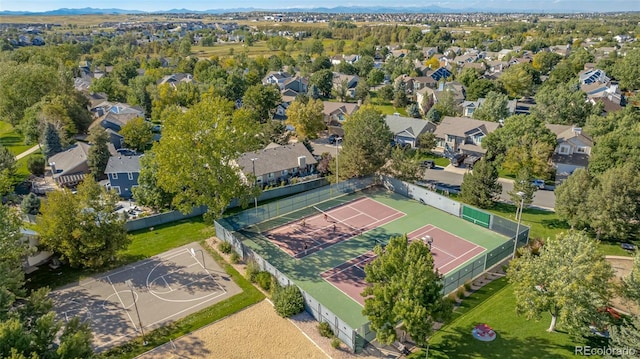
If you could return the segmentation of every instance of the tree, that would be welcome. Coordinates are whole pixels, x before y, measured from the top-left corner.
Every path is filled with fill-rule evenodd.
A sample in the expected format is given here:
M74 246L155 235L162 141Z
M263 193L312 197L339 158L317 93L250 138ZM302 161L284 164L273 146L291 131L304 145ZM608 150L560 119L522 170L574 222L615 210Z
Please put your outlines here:
M415 103L410 103L412 104L407 105L406 110L408 116L415 118L421 118L421 114L419 106Z
M127 146L141 152L145 150L153 140L153 125L142 118L138 117L126 123L121 129L120 133L123 137Z
M391 157L389 162L384 169L389 175L404 181L412 182L421 179L422 175L422 169L420 166L421 158L419 152L415 151L404 150L403 148L397 146L391 150Z
M534 55L532 64L533 68L539 71L543 74L547 74L562 60L562 56L554 52L540 51Z
M465 173L463 177L463 181L461 185L461 199L465 202L480 208L488 208L492 206L495 200L500 194L502 190L502 186L498 182L498 172L493 163L484 158L475 164L472 172Z
M428 246L420 240L408 241L406 236L391 237L387 246L375 245L374 252L377 256L373 261L365 266L365 279L370 285L365 288L361 295L366 298L363 313L370 320L371 329L376 332L376 338L380 343L391 344L396 340L396 325L401 323L417 345L426 346L428 338L431 334L434 322L447 320L451 313L451 304L442 297L443 284L442 277L434 267L433 257Z
M635 358L640 350L640 315L636 314L623 319L622 323L618 325L613 325L609 327L610 331L611 346L615 348L625 348L635 350L634 353L629 352L618 357L628 359ZM621 292L623 297L631 301L637 305L640 305L640 254L636 253L630 274L622 279Z
M508 103L509 101L507 96L498 92L493 91L488 93L486 98L479 108L474 111L473 118L486 121L498 122L508 117L509 113Z
M535 96L536 105L533 110L532 113L548 123L555 124L574 125L582 127L585 123L587 117L591 114L592 108L591 103L587 101L586 93L580 90L576 83L564 83L551 86L544 86Z
M90 129L89 140L92 145L89 150L88 157L88 163L92 176L96 179L103 177L110 155L107 145L109 138L108 134L100 125Z
M515 146L508 148L506 155L502 164L502 169L510 173L517 173L523 168L530 170L532 175L539 178L548 178L552 168L551 161L551 157L555 147L547 142L543 142L530 136L524 136L521 143Z
M44 175L46 161L44 157L39 155L35 155L37 156L32 156L28 157L27 162L27 167L30 173L36 176L40 176Z
M0 319L2 319L6 312L5 310L16 297L21 297L24 293L22 287L24 283L24 272L22 268L22 258L29 253L28 243L22 241L20 231L21 219L18 212L4 204L0 204Z
M534 80L534 75L528 69L526 65L531 66L527 64L518 64L512 66L505 70L500 78L500 81L510 97L517 97L528 96L533 92Z
M526 167L522 167L518 172L515 179L512 190L508 192L512 201L519 209L521 202L524 207L528 207L532 203L534 194L537 188L531 183L532 177L530 170Z
M434 148L437 146L437 139L434 134L433 132L424 132L419 135L417 141L418 139L418 147L425 152L429 152Z
M45 127L44 138L44 153L47 158L52 156L57 153L62 152L61 140L57 130L55 128L52 123L47 123Z
M569 332L581 334L589 330L588 326L598 318L598 309L608 306L610 294L609 282L613 276L613 271L599 250L597 242L591 239L581 232L572 231L547 240L537 256L526 250L520 258L512 259L507 273L509 282L513 285L517 312L529 318L540 319L543 312L551 313L551 321L548 331L555 331L556 325L561 323Z
M425 117L428 120L434 123L439 123L441 118L441 116L437 109L433 107L427 112L427 113Z
M589 224L588 207L588 198L592 185L591 177L586 169L577 169L563 182L555 189L556 199L555 210L559 217L570 225L571 229L578 228L587 228Z
M632 90L640 89L640 49L632 49L627 52L626 56L615 65L613 75L620 81L620 85L623 89Z
M184 213L189 213L195 207L204 205L208 206L207 219L213 219L219 217L235 197L245 201L251 198L253 186L246 185L242 179L241 174L234 162L242 153L256 147L258 138L254 133L252 121L234 115L234 103L216 96L207 96L199 103L184 113L177 109L164 124L162 140L154 146L157 166L157 183L163 190L175 194L172 204Z
M349 97L349 89L348 82L345 78L345 80L343 80L339 83L334 85L331 92L334 97L340 101L345 102L346 102Z
M29 193L28 195L24 197L21 203L21 209L22 213L27 214L36 215L39 211L41 203L40 199L33 193Z
M614 167L596 177L591 190L588 194L589 225L595 230L598 238L602 237L620 240L635 237L640 227L640 201L640 179L637 175L637 169L630 163L620 167Z
M437 101L432 108L436 110L441 117L446 116L456 116L458 113L457 109L458 105L454 96L453 91L446 90L439 96Z
M281 95L278 87L274 85L266 86L258 84L249 87L246 91L243 98L243 107L253 112L262 124L263 123L270 119L274 110L281 100Z
M314 85L320 92L323 97L329 97L331 93L333 86L333 74L331 70L327 69L323 69L312 74L309 80L309 86Z
M341 179L345 179L373 174L386 163L387 154L389 153L389 148L393 135L385 121L384 116L373 107L369 105L365 105L347 119L343 126L345 134L339 161L339 175Z
M116 211L116 204L119 199L116 193L107 191L89 176L78 186L77 195L67 190L49 192L46 199L41 208L41 214L37 219L37 228L42 245L61 255L61 259L68 262L71 267L99 268L115 258L117 252L127 247L130 242L124 225L125 221Z
M305 103L304 101L294 100L286 111L287 117L287 123L291 125L295 128L296 132L301 139L307 138L314 139L318 137L318 133L325 128L324 117L323 113L324 109L323 101L311 99Z
M486 79L478 79L470 84L470 85L466 90L466 100L470 101L474 101L482 97L486 97L490 92L495 91L499 91L498 87L494 81Z
M356 86L355 89L355 99L361 103L365 103L363 102L369 97L370 93L369 88L369 84L365 81L359 81Z
M393 87L389 83L378 90L378 95L384 100L388 101L393 100L394 96L394 91Z
M273 292L273 304L277 314L284 318L288 318L294 315L301 313L304 309L304 298L297 285L289 285L282 287L277 284Z
M142 205L150 207L157 211L170 207L173 198L172 194L164 190L157 184L158 166L156 162L155 152L152 150L146 152L144 156L140 158L140 174L138 178L138 186L132 188L133 197Z
M398 81L394 90L393 102L393 106L397 108L401 108L406 106L408 102L408 99L406 91L406 83L402 81Z
M384 80L384 72L379 69L375 68L371 70L366 78L366 83L370 86L376 86L383 82Z

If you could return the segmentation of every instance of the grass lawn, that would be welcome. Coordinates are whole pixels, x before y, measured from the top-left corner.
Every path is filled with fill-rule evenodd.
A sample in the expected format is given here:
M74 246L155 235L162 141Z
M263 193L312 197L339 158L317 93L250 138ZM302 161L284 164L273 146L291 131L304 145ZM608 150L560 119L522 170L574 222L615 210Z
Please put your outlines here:
M66 284L79 281L81 278L116 268L125 264L141 260L161 253L173 248L204 239L213 235L213 227L206 225L201 216L155 227L153 231L146 229L130 233L132 241L128 248L120 253L119 258L106 267L95 270L75 269L64 266L58 271L51 271L45 266L27 276L27 289L34 289L47 286L53 289Z
M436 166L445 167L449 165L450 163L449 159L446 158L441 156L437 156L430 153L423 153L421 157L421 160L433 160Z
M133 358L153 348L168 342L171 339L175 339L239 311L264 299L264 294L257 289L217 253L202 242L200 243L224 269L238 286L242 289L241 293L170 324L146 334L147 346L142 345L142 339L139 337L121 346L100 354L98 358L116 358L120 359L129 358Z
M507 279L503 278L492 282L464 300L462 306L458 308L451 323L436 332L430 339L429 358L574 358L579 356L574 355L575 346L586 344L577 341L562 331L551 333L546 332L550 322L550 315L543 315L541 321L529 320L515 314L515 301L511 285L507 284ZM474 326L484 322L497 332L497 338L491 342L482 342L473 338L471 331ZM425 358L425 352L417 352L409 358ZM593 346L598 344L588 343Z
M529 208L523 210L522 221L521 223L531 228L530 234L530 238L545 238L553 237L559 233L566 231L570 228L567 223L560 219L557 213L550 211ZM497 203L490 209L488 211L501 216L515 221L516 206L504 203Z
M32 147L32 146L24 144L24 140L23 136L16 132L12 125L6 122L0 121L0 144L8 149L14 156L19 154L23 152Z

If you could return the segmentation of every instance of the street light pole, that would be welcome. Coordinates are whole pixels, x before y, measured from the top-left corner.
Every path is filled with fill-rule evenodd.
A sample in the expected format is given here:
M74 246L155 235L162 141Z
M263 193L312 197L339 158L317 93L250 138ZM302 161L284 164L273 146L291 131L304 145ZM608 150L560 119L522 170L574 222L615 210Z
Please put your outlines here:
M517 223L515 238L514 243L513 259L515 259L516 254L517 250L517 244L518 240L521 221L521 217L524 203L524 199L525 193L521 191L520 191L516 193L520 198L520 204L516 211Z
M339 169L339 165L338 156L339 158L338 144L342 139L342 137L337 137L335 142L336 148L336 185L339 181L339 175L338 173Z
M137 303L134 292L133 287L131 280L127 280L126 283L129 286L137 316L141 333L143 342L143 345L147 346L147 342L145 336L141 319L137 305Z
M251 158L252 164L253 173L254 177L254 188L255 186L257 181L255 169L255 161L259 158ZM254 202L256 214L256 216L258 212L257 205L257 198L258 197L254 196Z

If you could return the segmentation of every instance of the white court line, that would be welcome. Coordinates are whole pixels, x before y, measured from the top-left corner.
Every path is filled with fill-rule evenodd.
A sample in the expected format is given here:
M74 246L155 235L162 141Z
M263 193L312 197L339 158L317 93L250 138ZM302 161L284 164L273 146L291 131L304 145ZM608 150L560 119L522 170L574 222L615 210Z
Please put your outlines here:
M221 286L219 282L215 280L215 278L208 270L205 266L204 263L200 263L200 262L196 256L190 251L188 251L188 254L190 254L192 258L197 262L189 266L190 267L193 265L197 265L198 263L207 274L221 290L224 294L227 291Z
M368 201L376 202L374 203L379 204L392 210L396 212L402 213L403 215L403 216L407 214L394 208L390 206L376 200L368 197L366 197L364 198Z
M466 260L466 261L459 264L448 271L447 273L451 272L457 268L467 263L470 260ZM476 255L482 254L484 251L484 248L479 246L475 246L477 247L472 249L466 252L462 255L461 256L461 257L474 250L477 248L482 248L483 250L483 251L477 254ZM451 261L442 266L443 267L449 265L449 264L454 261ZM469 259L473 259L475 256L471 258Z
M111 286L119 300L121 305L122 305L123 310L125 311L128 317L133 325L135 331L137 332L138 330L136 325L123 302L118 292L108 276L106 276L106 277L111 285ZM135 298L131 298L134 299L135 301Z
M164 275L160 277L162 278L162 279L165 283L166 287L168 287L170 291L168 292L172 292L173 290L166 280Z
M374 252L374 257L368 257L359 261L344 269L339 271L340 272L336 272L327 278L330 278L337 274L339 274L347 270L352 267L362 263L373 258L375 258L375 254ZM345 263L349 261L369 253L370 252L365 252L367 253L351 258L350 260L343 262ZM330 269L329 269L321 273L321 275L333 269L335 269L335 267Z

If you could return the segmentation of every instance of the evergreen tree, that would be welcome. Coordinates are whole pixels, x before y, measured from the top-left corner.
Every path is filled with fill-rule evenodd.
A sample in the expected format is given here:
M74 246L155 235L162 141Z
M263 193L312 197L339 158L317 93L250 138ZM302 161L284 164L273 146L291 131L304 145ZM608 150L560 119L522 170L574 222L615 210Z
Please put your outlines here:
M44 153L47 158L52 156L57 153L62 152L62 146L60 137L57 130L51 123L47 123L45 127L44 136Z
M39 198L33 193L29 193L28 195L24 197L21 203L21 210L24 214L28 214L35 215L39 213L40 207L41 202Z
M502 186L498 182L498 172L493 163L484 158L475 164L473 171L464 174L461 189L461 199L465 202L480 208L487 208L491 207L496 199L500 194L502 190Z
M94 178L98 179L104 176L104 172L106 168L110 155L107 145L109 139L108 134L101 126L97 126L90 130L89 140L92 145L89 150L88 157L88 161L91 172Z
M508 192L511 199L516 205L519 209L521 202L525 208L532 203L534 194L536 190L535 186L531 182L532 178L531 171L526 167L522 167L518 172L516 176L512 190Z

